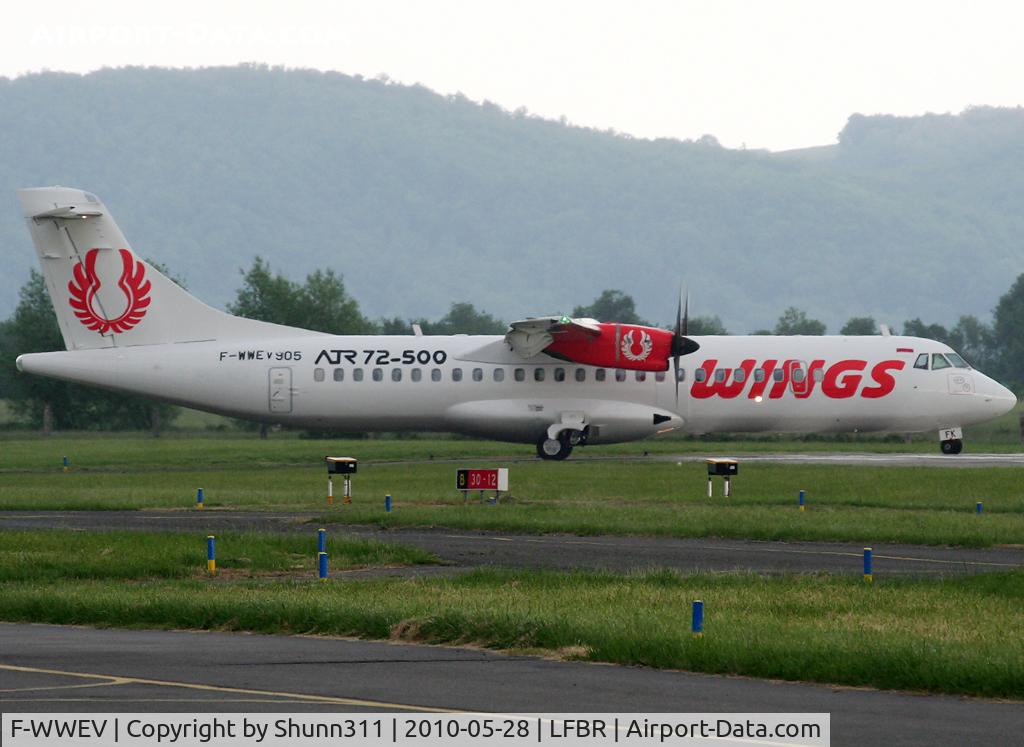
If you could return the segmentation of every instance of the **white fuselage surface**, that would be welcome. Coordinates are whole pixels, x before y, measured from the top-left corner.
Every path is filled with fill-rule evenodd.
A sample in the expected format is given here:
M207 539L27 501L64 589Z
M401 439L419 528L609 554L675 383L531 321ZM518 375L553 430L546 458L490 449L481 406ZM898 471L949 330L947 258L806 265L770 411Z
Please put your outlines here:
M661 432L773 431L778 432L920 431L978 423L1007 412L1017 401L1008 390L978 371L963 367L914 368L915 360L951 352L947 346L927 339L899 337L809 337L735 336L693 337L701 348L682 359L677 403L672 371L658 373L579 365L540 355L528 361L511 351L501 336L303 336L266 341L200 342L34 354L19 358L22 370L160 399L221 414L289 424L357 431L449 431L511 441L536 442L551 425L576 416L590 426L589 444L632 440Z

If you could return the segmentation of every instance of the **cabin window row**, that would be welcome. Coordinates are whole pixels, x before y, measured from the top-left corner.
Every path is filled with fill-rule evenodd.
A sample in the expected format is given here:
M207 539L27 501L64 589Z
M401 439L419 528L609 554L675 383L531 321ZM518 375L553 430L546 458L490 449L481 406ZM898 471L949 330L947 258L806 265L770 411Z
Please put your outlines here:
M731 373L733 383L744 383L747 378L747 372L743 369L716 368L712 373L715 382L725 382ZM799 384L805 381L807 376L807 370L802 367L793 367L789 375L792 381ZM756 368L751 373L752 380L759 383L766 381L767 373L764 368ZM786 380L786 371L781 368L776 368L771 371L771 377L774 382L782 382ZM707 369L699 368L694 371L694 380L700 384L708 380L708 374ZM816 382L821 382L824 377L824 370L817 368L810 372L812 379ZM685 371L680 370L680 381L685 380Z
M530 372L525 368L512 368L512 377L517 382L525 382L528 377L537 382L544 382L548 377L549 370L543 367L536 367ZM563 382L567 380L567 370L561 366L550 370L551 379L556 382ZM588 380L588 370L584 368L575 368L572 377L576 382L583 383ZM482 382L485 378L484 368L472 368L468 374L473 382ZM464 381L465 371L460 367L450 368L450 380L456 382ZM365 370L358 367L350 370L350 380L357 382L365 381ZM372 368L370 372L370 379L377 382L384 381L386 377L384 368ZM412 367L409 371L409 380L416 382L422 381L424 377L424 369ZM313 369L313 378L316 383L324 382L327 378L327 370L319 367ZM491 378L498 383L505 381L506 368L494 368L491 373ZM593 379L598 382L609 380L608 369L599 368L594 370ZM629 372L623 369L613 369L613 377L616 382L625 382L629 377ZM391 368L389 377L391 381L402 382L405 369ZM439 382L444 379L443 369L433 367L430 371L430 381ZM339 382L345 381L346 373L344 368L333 368L332 381ZM648 373L643 371L634 371L632 378L638 382L648 381ZM653 378L658 383L666 380L666 372L655 372ZM685 381L685 370L679 369L679 381Z

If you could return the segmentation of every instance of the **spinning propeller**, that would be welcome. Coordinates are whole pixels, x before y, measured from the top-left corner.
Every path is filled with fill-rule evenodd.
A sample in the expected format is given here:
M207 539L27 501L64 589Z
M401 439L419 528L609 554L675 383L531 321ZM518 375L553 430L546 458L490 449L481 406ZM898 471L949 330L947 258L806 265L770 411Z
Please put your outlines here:
M684 301L684 292L681 287L671 348L675 386L675 400L678 407L679 393L679 365L680 357L694 352L699 348L699 344L687 337L688 331L688 317L689 295L686 291Z

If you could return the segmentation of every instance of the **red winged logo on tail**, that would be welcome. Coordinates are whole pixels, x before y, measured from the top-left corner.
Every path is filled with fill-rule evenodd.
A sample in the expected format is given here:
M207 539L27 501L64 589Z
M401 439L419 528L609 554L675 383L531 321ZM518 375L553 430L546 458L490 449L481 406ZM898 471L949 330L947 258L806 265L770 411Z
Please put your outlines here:
M80 262L74 267L74 279L67 285L70 296L69 302L80 322L88 328L101 334L126 332L136 326L143 318L151 301L149 294L151 283L145 279L145 265L134 258L131 252L125 249L119 250L123 268L118 284L126 299L124 310L118 317L110 319L94 310L95 294L102 285L95 268L99 250L93 247L86 255L84 263Z

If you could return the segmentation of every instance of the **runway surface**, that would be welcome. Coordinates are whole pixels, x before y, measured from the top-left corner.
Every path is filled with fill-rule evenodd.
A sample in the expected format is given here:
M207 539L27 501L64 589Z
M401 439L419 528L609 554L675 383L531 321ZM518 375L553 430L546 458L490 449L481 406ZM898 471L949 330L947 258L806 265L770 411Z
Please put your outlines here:
M707 571L745 571L767 573L800 572L861 573L863 545L834 542L782 542L648 537L549 535L526 535L492 531L415 528L379 529L371 525L329 525L330 534L362 537L420 547L437 555L446 566L364 572L360 575L383 573L402 575L454 573L480 566L627 571L655 568L671 568L686 572ZM317 513L216 511L145 511L0 511L0 529L34 528L158 530L191 532L254 531L315 532ZM1024 547L979 549L877 544L873 544L874 572L878 575L944 576L1024 568Z
M958 455L944 455L940 453L877 453L852 452L786 453L738 452L734 453L724 450L699 454L688 453L676 455L660 453L655 454L603 456L598 446L592 452L581 448L565 464L583 464L596 461L618 461L622 462L651 461L690 463L703 463L710 457L736 459L742 463L815 464L825 465L926 467L941 468L996 467L1024 467L1024 453L962 453ZM377 466L435 463L464 464L467 458L453 459L426 459L391 461L366 460L365 464ZM507 457L488 457L477 461L509 463L537 462L537 458Z
M475 650L309 637L185 632L104 630L44 625L0 624L0 705L4 711L152 711L167 712L218 711L429 711L434 709L491 712L832 712L832 744L913 744L946 745L1014 743L1024 716L1024 703L898 693L626 667L561 662Z
M803 454L766 454L741 452L737 454L724 453L718 458L733 458L748 463L817 464L825 465L931 467L953 468L976 467L1024 467L1024 453L988 454L965 454L953 455L914 453L903 454L891 453L868 454L864 453L840 453L830 452ZM705 456L689 456L653 455L644 458L663 461L704 462Z

